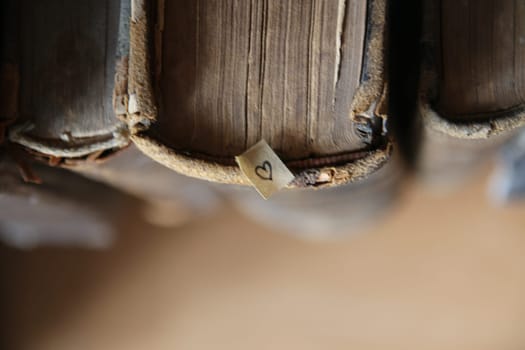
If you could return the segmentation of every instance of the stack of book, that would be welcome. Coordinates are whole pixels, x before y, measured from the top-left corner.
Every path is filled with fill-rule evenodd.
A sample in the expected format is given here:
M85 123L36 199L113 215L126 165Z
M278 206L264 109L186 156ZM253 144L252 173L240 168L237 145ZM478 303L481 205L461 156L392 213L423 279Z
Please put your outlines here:
M425 0L421 1L361 0L109 0L63 1L7 0L2 3L0 132L2 160L6 166L18 167L27 183L40 180L34 162L54 168L65 168L153 203L168 202L193 208L207 207L196 196L216 201L216 192L225 191L248 212L298 232L345 231L393 203L402 180L411 172L432 184L460 184L525 126L525 3L512 0ZM263 139L293 177L268 203L234 187L281 180L277 164L253 161L253 175L240 168L235 159ZM178 174L222 184L218 186L190 181ZM196 188L193 196L182 190L187 186ZM57 183L56 194L65 192Z

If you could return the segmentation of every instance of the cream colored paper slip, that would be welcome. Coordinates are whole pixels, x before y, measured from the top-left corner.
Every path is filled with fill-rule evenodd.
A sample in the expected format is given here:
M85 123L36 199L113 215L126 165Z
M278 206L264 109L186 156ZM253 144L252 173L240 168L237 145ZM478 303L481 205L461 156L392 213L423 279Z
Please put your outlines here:
M272 195L286 187L295 177L267 143L266 141L262 140L243 154L235 158L241 170L260 194L266 199L270 198Z

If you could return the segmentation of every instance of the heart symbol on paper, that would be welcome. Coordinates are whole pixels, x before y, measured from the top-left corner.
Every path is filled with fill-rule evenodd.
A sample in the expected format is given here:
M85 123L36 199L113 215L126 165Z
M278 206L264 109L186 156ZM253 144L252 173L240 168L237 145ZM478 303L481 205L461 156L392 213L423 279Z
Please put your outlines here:
M270 162L268 161L264 161L263 163L255 168L255 172L258 177L264 180L269 181L273 181L273 177L272 166Z

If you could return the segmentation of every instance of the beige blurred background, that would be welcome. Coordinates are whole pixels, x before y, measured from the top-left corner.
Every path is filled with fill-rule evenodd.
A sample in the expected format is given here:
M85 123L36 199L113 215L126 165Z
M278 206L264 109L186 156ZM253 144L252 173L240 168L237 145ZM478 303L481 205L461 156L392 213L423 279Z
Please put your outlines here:
M524 349L525 343L525 204L502 207L489 204L486 194L487 175L479 175L471 184L454 193L438 195L418 184L408 185L394 209L360 234L346 240L326 243L305 242L269 230L248 220L229 207L224 207L212 217L189 224L178 230L159 230L129 220L112 250L90 253L79 249L40 249L29 253L1 247L3 340L5 349L287 349Z

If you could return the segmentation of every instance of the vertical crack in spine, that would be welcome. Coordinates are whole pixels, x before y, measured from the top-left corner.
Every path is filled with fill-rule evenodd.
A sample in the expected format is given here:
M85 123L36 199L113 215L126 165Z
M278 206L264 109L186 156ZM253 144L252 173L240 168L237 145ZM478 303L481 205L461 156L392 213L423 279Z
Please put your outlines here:
M292 16L292 8L291 1L287 1L286 14L284 54L283 57L284 62L283 81L283 89L284 97L283 95L282 115L281 134L286 136L286 130L285 132L287 122L288 94L288 72L289 68L288 66L290 43L290 36ZM283 151L286 145L285 137L281 137L281 143L280 147Z
M334 97L333 104L335 105L337 87L341 77L342 65L343 51L347 26L347 0L339 0L338 11L337 25L336 48L336 63L334 69Z
M267 45L268 36L269 8L269 0L263 1L262 16L261 46L260 59L260 65L259 86L260 90L259 97L259 117L260 121L259 130L259 134L258 139L260 139L264 136L263 133L264 103L265 82L264 82L266 71ZM270 142L272 140L267 140Z
M249 145L248 146L249 125L249 121L250 85L249 87L251 70L252 56L252 39L253 29L252 25L253 21L252 17L253 13L253 1L249 0L248 33L248 43L247 58L246 71L245 94L245 113L244 117L245 137L245 149L247 149Z
M310 9L309 27L307 55L307 64L308 68L307 77L307 96L306 100L307 122L306 142L306 146L310 145L312 138L311 122L312 116L311 117L312 110L311 106L312 94L312 80L313 70L312 49L314 37L314 29L315 13L316 1L312 0L311 11Z

